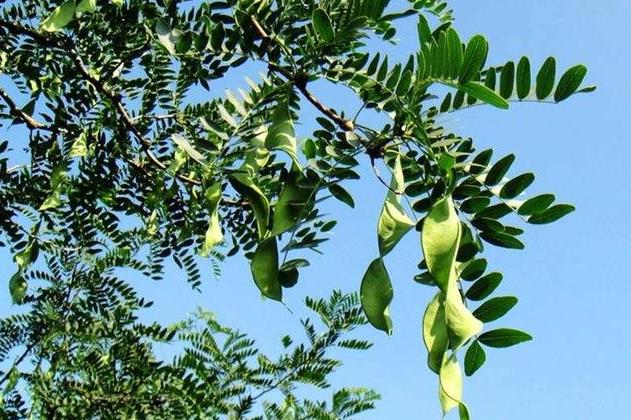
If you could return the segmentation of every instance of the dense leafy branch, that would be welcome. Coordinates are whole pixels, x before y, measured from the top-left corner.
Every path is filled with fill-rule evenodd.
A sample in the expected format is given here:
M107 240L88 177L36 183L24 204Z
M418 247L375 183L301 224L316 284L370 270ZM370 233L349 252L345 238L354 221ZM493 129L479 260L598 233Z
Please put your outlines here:
M500 272L487 273L484 244L522 250L522 228L505 222L509 214L527 224L549 224L574 211L571 205L555 203L555 195L524 196L536 177L531 173L510 176L514 154L493 161L493 150L476 151L474 141L440 125L445 114L484 104L503 109L517 102L558 103L595 88L582 85L587 69L579 64L557 76L556 59L548 58L535 73L528 58L487 66L488 41L479 34L464 42L455 28L452 11L443 0L416 0L389 5L388 0L233 0L189 4L177 1L3 1L0 11L0 124L14 134L12 142L0 140L0 246L12 255L17 270L8 282L12 300L25 311L0 321L0 360L8 415L131 417L159 415L192 418L239 417L257 410L269 418L340 418L371 409L377 395L366 389L336 391L331 404L299 399L298 382L324 387L339 362L325 355L333 345L362 350L370 345L359 340L340 341L341 335L364 323L355 298L335 293L330 301L306 301L323 320L327 330L319 335L311 322L304 322L309 344L295 346L277 361L258 354L253 342L202 312L195 320L168 327L139 321L139 313L149 305L120 274L121 267L158 281L171 262L182 269L193 289L202 285L201 256L218 276L222 259L240 253L249 261L254 281L263 296L279 302L309 265L310 251L318 252L337 222L321 212L322 202L332 197L354 208L356 198L344 188L344 182L360 178L360 159L367 158L386 194L377 229L378 256L370 263L362 281L359 300L368 323L390 334L394 326L388 310L394 294L385 259L409 231L420 233L423 255L415 281L437 290L422 319L429 368L438 375L442 411L458 408L462 419L470 416L463 400L459 350L465 349L464 372L470 376L486 362L485 347L508 347L531 339L527 333L507 328L486 328L514 308L517 297L491 297L502 281ZM399 64L383 53L366 48L366 38L394 41L399 18L418 21L419 49ZM318 99L311 83L319 79L351 89L362 105L353 118ZM219 96L213 84L236 68L253 73L264 64L265 73ZM298 141L294 126L301 114L301 97L316 109L312 135ZM154 346L177 339L185 352L172 361L157 360ZM15 384L28 384L29 395L22 394ZM374 113L384 113L388 122L380 125ZM436 28L428 23L428 14L440 20ZM388 183L380 173L385 169L392 177Z

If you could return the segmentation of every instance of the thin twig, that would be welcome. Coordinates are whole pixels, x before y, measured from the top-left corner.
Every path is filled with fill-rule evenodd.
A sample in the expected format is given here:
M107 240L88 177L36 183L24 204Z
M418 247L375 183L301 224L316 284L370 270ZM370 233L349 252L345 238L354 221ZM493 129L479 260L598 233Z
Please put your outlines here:
M355 127L353 121L343 118L331 109L318 100L307 88L307 77L299 77L288 70L280 66L270 62L269 66L270 70L277 72L281 74L292 82L295 87L301 92L304 97L322 113L334 121L343 131L353 131ZM256 31L261 38L268 41L272 39L258 21L253 17L250 18Z

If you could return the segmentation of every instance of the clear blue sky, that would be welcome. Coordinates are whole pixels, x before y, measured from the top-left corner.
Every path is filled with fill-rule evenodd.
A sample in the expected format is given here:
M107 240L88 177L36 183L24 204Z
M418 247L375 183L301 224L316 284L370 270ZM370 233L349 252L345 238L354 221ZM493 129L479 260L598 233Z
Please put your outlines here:
M631 189L623 176L631 151L628 137L631 51L626 40L631 39L629 0L586 1L582 0L528 1L451 1L456 13L456 26L465 38L483 32L491 43L490 62L498 64L527 54L537 67L549 54L557 57L561 68L584 62L589 68L588 82L600 85L597 93L573 98L560 105L515 104L508 112L482 107L451 115L445 124L462 134L473 135L479 148L494 147L499 155L514 152L517 156L516 170L536 172L538 178L531 192L554 192L561 201L575 204L578 211L552 226L527 226L525 252L488 248L489 268L506 274L498 294L519 296L520 304L496 325L521 328L533 334L535 341L506 350L488 350L486 365L472 378L465 379L465 397L475 420L588 419L625 419L631 407L631 367L627 359L631 349L631 329L628 325L631 289L627 263L631 254L631 228L627 207L631 205ZM166 322L178 320L199 305L216 312L222 322L253 335L265 350L277 351L280 337L288 332L300 333L299 317L306 315L301 302L305 295L326 296L332 289L357 290L367 265L376 255L376 222L385 191L367 169L363 180L348 185L356 197L356 210L340 205L331 206L341 220L330 242L324 246L325 257L312 257L312 267L303 271L299 285L285 294L294 315L272 301L262 301L242 256L232 258L224 265L222 278L215 282L209 268L202 294L190 292L181 273L172 271L162 283L135 282L157 302L146 316ZM376 346L364 353L340 353L345 365L335 377L338 385L361 385L375 387L384 397L376 409L361 419L440 419L436 378L425 366L425 353L420 334L420 317L433 291L411 281L421 256L418 235L411 233L386 261L396 290L392 310L396 331L391 338L365 327L359 335L372 339ZM415 27L407 26L399 32L398 58L402 59L418 47ZM341 92L322 85L317 89L323 100L345 105ZM3 287L0 308L10 302ZM314 111L305 104L305 113Z

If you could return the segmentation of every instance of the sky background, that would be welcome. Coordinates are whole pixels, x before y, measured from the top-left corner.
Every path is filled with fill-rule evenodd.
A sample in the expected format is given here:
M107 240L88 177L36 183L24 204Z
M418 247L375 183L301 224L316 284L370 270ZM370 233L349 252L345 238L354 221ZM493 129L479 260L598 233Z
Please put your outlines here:
M512 174L533 171L538 177L529 194L555 192L559 201L575 204L578 211L552 225L525 227L526 251L514 251L487 247L488 270L504 272L505 279L495 295L515 295L521 300L517 307L491 327L511 327L527 330L536 340L513 348L487 351L487 363L474 377L465 379L464 396L474 419L495 420L567 419L590 420L626 418L631 407L631 368L627 357L631 349L629 259L631 255L630 188L624 174L631 148L628 137L631 51L626 41L631 37L629 0L479 1L452 0L457 28L465 40L480 32L491 42L489 63L498 64L527 55L536 70L547 56L556 55L560 69L582 62L589 67L586 83L600 86L594 94L576 96L560 105L514 104L508 112L484 106L450 115L443 123L460 134L474 137L478 150L493 146L497 157L515 152L517 159ZM300 318L307 314L302 303L304 296L327 296L331 290L357 291L368 263L377 256L376 223L386 191L365 166L362 180L346 184L356 198L355 210L338 203L329 207L340 220L331 240L323 246L324 256L310 255L312 266L302 271L299 285L284 294L293 314L277 303L262 300L243 257L233 257L224 264L221 278L214 280L209 266L201 294L188 290L183 273L171 270L161 283L138 278L133 283L157 303L144 316L164 322L177 321L200 305L217 313L221 322L250 334L265 351L278 352L280 338L287 333L301 334ZM391 338L366 326L357 334L376 343L370 351L339 353L345 364L334 378L335 385L371 386L383 395L375 410L358 418L364 419L440 419L436 376L427 369L420 329L421 314L435 291L411 281L421 257L419 236L412 231L386 260L396 293L391 309L395 330ZM409 17L398 32L399 45L390 51L402 61L419 46L414 20ZM322 84L314 88L321 100L352 112L357 102L344 91ZM0 292L0 313L11 311L6 285ZM310 118L316 114L307 103L302 110ZM306 133L313 125L307 118L300 130ZM174 349L160 348L159 353L166 357ZM12 263L2 256L3 267ZM393 0L393 9L404 2ZM454 412L447 419L458 418Z

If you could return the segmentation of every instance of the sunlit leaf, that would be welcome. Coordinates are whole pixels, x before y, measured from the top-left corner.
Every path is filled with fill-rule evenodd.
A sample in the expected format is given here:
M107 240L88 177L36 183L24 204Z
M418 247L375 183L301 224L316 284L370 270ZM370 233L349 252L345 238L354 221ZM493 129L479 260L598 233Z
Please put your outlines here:
M41 22L40 27L41 30L47 32L56 32L62 29L70 23L74 19L75 11L75 0L68 0L53 10L53 12L48 17Z

